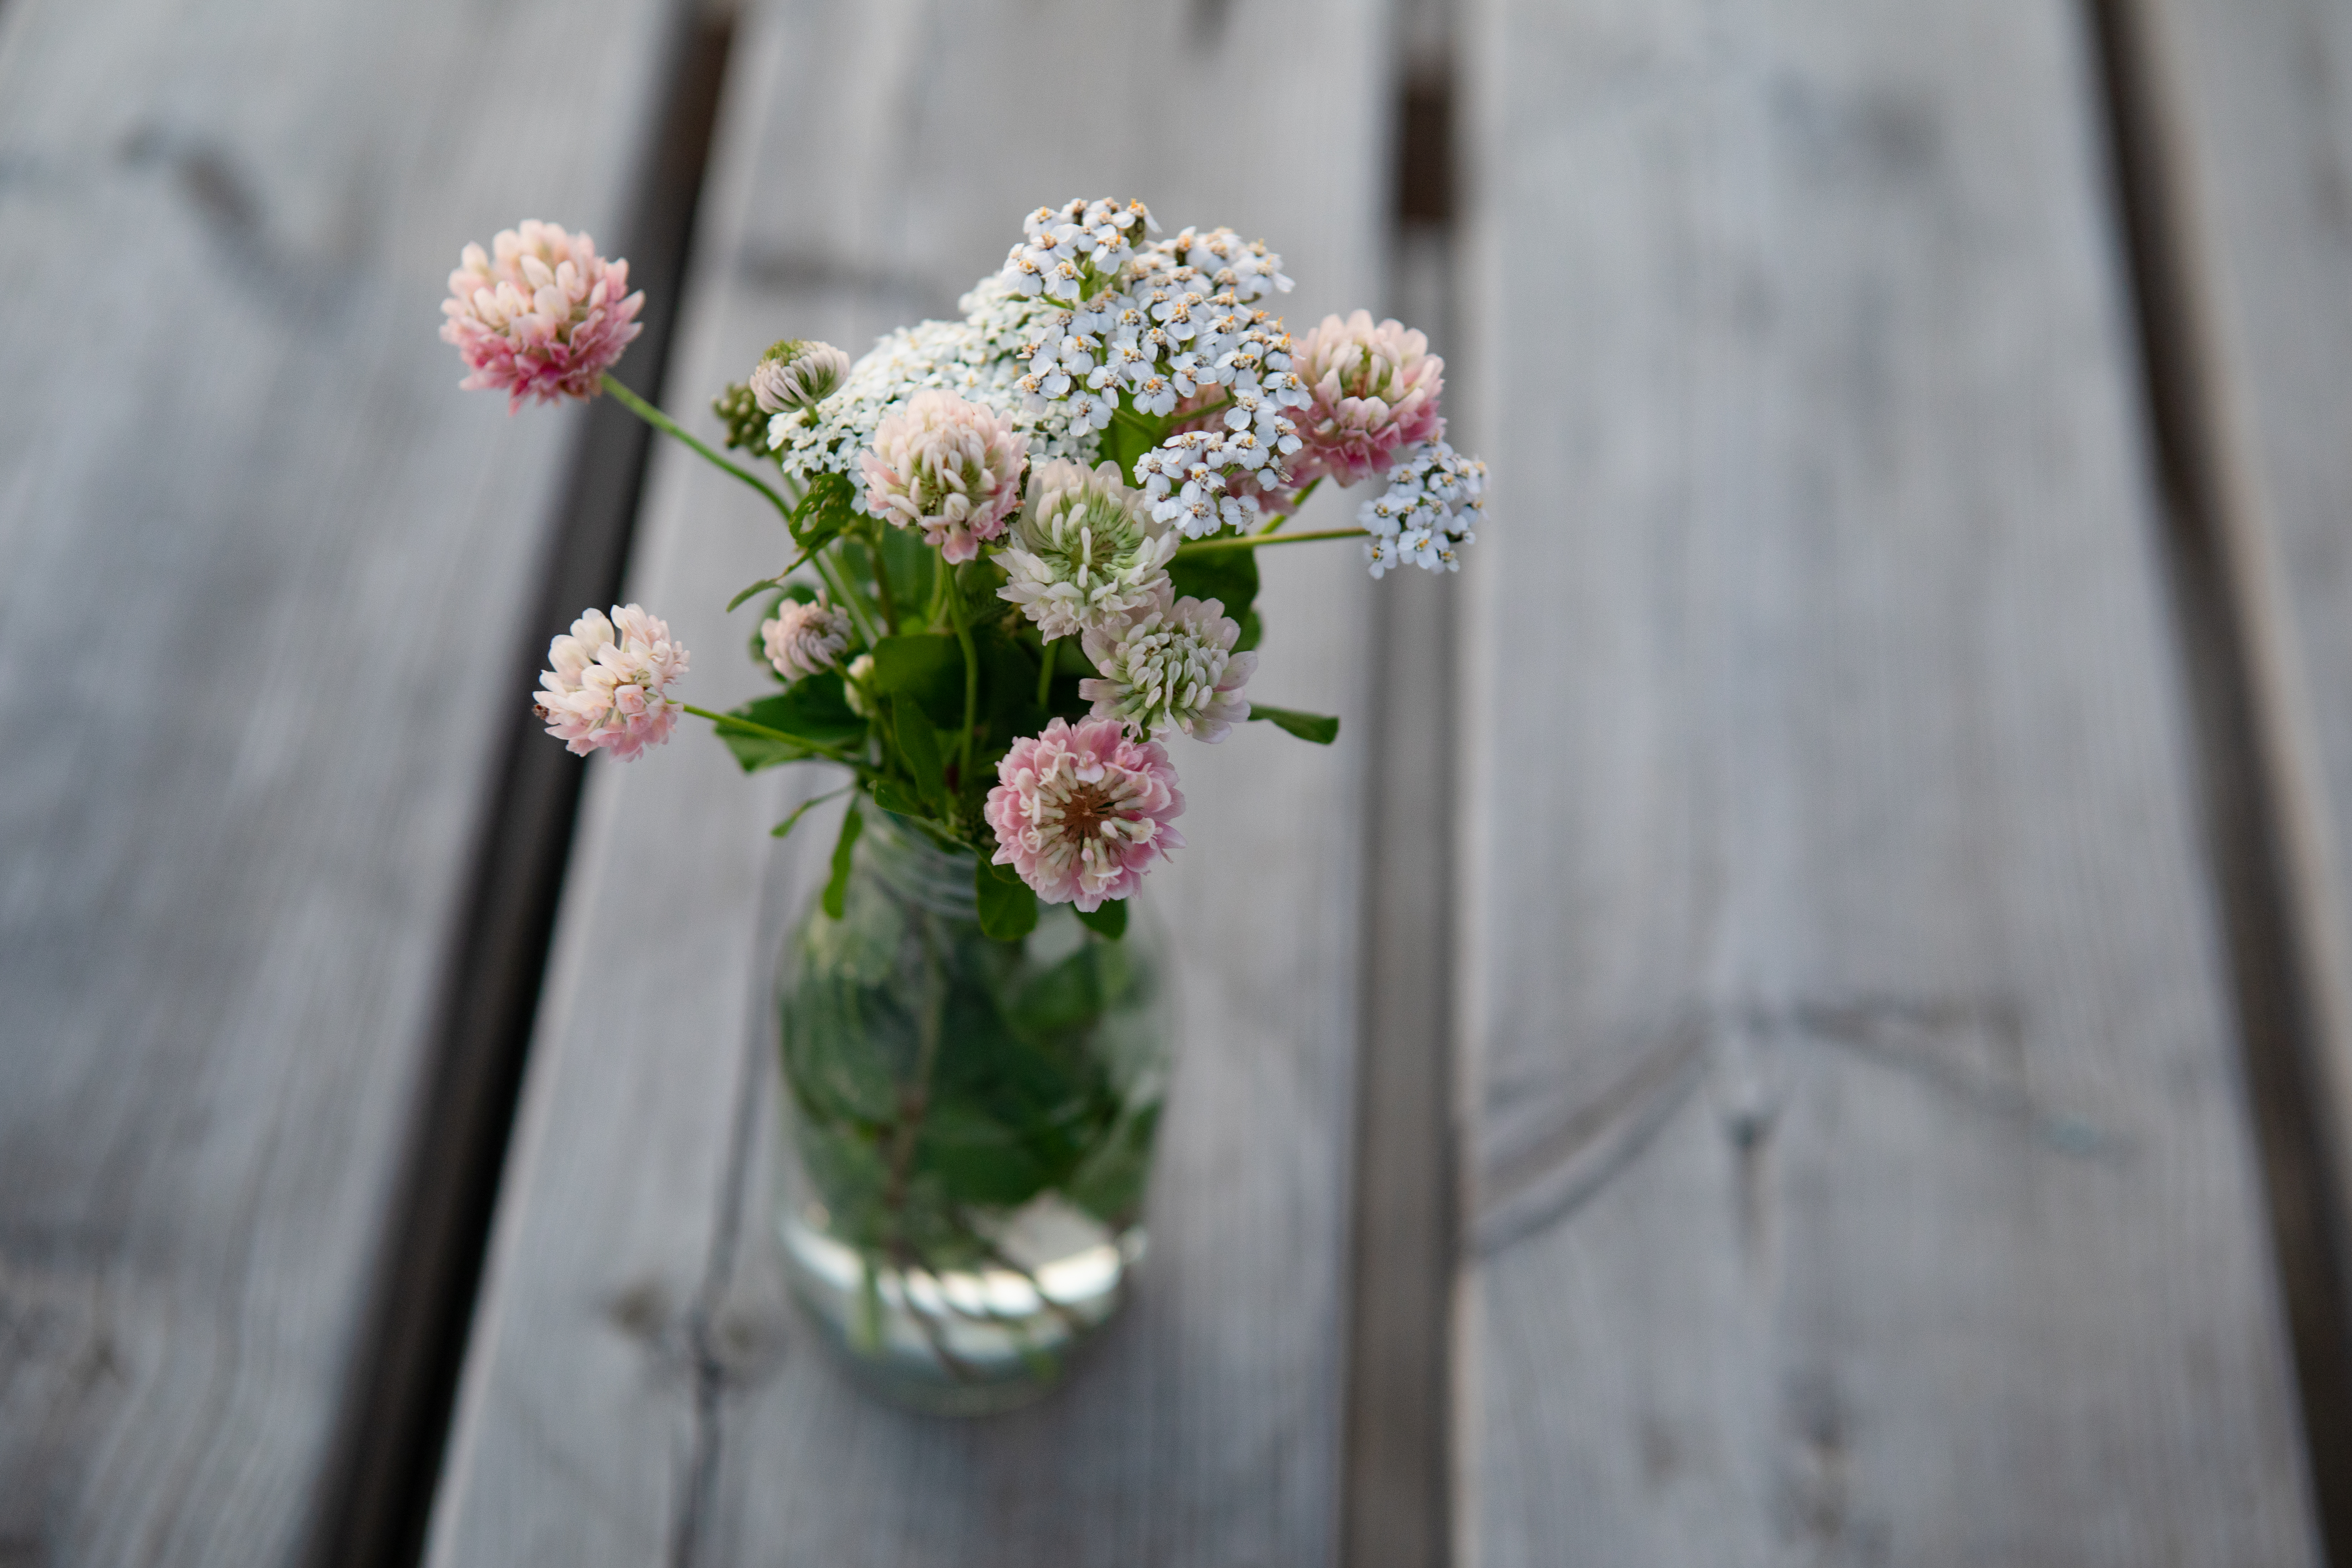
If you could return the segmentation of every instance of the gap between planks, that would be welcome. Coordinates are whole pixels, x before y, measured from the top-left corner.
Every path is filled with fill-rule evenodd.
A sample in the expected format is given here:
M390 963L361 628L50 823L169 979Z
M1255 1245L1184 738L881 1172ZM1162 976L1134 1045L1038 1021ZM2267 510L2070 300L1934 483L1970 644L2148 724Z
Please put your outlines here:
M2148 0L2082 0L2096 47L2118 234L2126 263L2164 533L2160 549L2184 665L2202 831L2216 885L2277 1268L2286 1310L2315 1500L2329 1561L2352 1564L2352 1288L2347 1288L2342 1157L2326 1121L2325 1047L2304 879L2325 872L2300 847L2285 753L2291 705L2264 651L2265 622L2252 531L2234 475L2213 342L2214 280L2198 266L2197 223L2181 147L2183 108L2168 79Z
M1366 805L1360 1026L1351 1207L1350 1310L1341 1486L1340 1561L1352 1568L1441 1568L1451 1560L1450 1321L1458 1236L1451 1016L1456 873L1454 841L1456 584L1408 571L1383 581L1372 612L1373 695L1365 745L1372 757ZM1456 344L1453 9L1447 0L1411 0L1396 20L1398 68L1391 128L1393 180L1389 305L1407 325L1425 331L1441 355Z
M445 957L429 1068L419 1091L396 1208L385 1235L306 1561L319 1568L410 1568L420 1560L474 1310L573 835L585 763L549 743L530 709L516 701L496 783L479 818L471 879ZM659 401L734 23L731 10L687 2L677 6L661 120L636 174L625 244L607 252L627 257L646 299L640 337L615 374L635 392ZM548 523L536 609L507 688L520 694L536 681L546 636L588 606L616 599L638 515L651 432L611 399L598 399L583 426L557 513Z

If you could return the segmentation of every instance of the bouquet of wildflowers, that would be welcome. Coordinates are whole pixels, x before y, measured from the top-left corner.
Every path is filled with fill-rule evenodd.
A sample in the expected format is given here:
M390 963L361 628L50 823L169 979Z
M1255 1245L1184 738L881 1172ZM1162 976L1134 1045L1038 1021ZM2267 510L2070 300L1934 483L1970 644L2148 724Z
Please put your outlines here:
M637 329L625 262L600 258L587 236L530 221L463 255L442 328L473 372L463 384L548 402L608 392L769 499L790 537L789 564L736 598L765 606L751 652L781 689L725 714L684 705L671 689L688 664L663 621L636 605L587 611L551 644L537 710L572 751L632 758L669 736L681 711L707 719L747 770L813 759L851 771L835 889L868 801L942 844L978 851L981 920L992 937L1015 938L1034 925L1037 902L1070 902L1097 931L1116 936L1127 900L1150 868L1182 842L1171 734L1215 744L1252 719L1326 743L1339 721L1256 702L1257 548L1316 540L1356 539L1374 577L1402 564L1450 572L1479 514L1485 468L1444 441L1441 363L1420 333L1358 311L1293 338L1265 303L1293 285L1266 245L1216 227L1164 236L1141 204L1098 200L1034 211L1003 268L963 297L961 321L922 322L888 334L858 361L820 342L780 342L713 404L739 464L698 441L607 374ZM1324 482L1373 485L1352 529L1283 532L1300 502Z
M1292 286L1276 255L1223 228L1161 236L1142 205L1096 200L1034 212L1003 268L964 297L962 319L901 328L856 361L824 342L779 342L713 404L733 459L698 440L607 374L638 328L625 262L600 258L589 238L534 222L466 252L443 310L475 385L547 402L608 393L772 501L789 542L783 569L736 595L762 608L750 652L778 689L725 713L687 705L672 691L689 662L663 621L635 605L586 612L551 643L536 710L572 751L635 758L689 713L709 721L746 771L815 760L847 770L849 794L825 888L781 965L779 1043L797 1148L778 1221L795 1291L853 1366L900 1401L947 1412L1000 1408L1052 1384L1071 1351L1107 1319L1142 1247L1141 1210L1165 1076L1163 994L1150 941L1126 940L1128 900L1149 870L1183 843L1172 736L1217 744L1250 720L1328 744L1339 721L1257 702L1257 549L1352 538L1376 577L1401 564L1450 572L1478 516L1485 470L1444 442L1441 365L1420 333L1357 311L1294 339L1265 302ZM1322 484L1370 486L1352 528L1285 531L1300 501Z

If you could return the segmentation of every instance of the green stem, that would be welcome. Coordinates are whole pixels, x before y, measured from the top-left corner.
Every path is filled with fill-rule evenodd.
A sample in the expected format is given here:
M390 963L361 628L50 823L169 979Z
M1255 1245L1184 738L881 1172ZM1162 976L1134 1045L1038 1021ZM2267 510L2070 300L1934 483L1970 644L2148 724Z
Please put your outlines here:
M881 534L882 524L877 521L864 541L871 561L877 597L885 622L893 637L899 632L899 617L884 555Z
M960 585L953 581L956 568L943 564L942 575L948 580L950 609L965 665L965 702L958 778L959 794L970 781L973 730L976 726L979 670L976 647L968 628Z
M723 457L680 426L656 405L640 397L608 372L603 376L602 388L652 426L681 441L708 461L760 491L773 505L785 522L788 532L792 531L793 507L781 493L757 476Z
M1050 701L1050 689L1057 650L1056 642L1045 639L1042 646L1041 668L1036 695L1036 705L1042 709Z
M845 752L735 715L710 710L692 704L680 704L682 710L691 715L711 721L721 730L749 736L774 741L792 745L823 758L866 771L856 758Z
M1264 533L1222 536L1189 542L1180 547L1176 553L1178 558L1226 550L1244 549L1336 539L1368 537L1368 531L1359 527L1271 536Z
M950 590L954 568L941 560L934 563L932 594L925 613L925 625L928 629L938 629Z
M1277 532L1292 516L1296 515L1323 481L1319 475L1301 489L1292 500L1288 510L1274 514L1257 531L1257 537L1270 536Z
M820 551L812 557L813 563L830 589L836 603L840 604L851 616L869 649L877 640L871 615L861 595L855 594L829 558Z

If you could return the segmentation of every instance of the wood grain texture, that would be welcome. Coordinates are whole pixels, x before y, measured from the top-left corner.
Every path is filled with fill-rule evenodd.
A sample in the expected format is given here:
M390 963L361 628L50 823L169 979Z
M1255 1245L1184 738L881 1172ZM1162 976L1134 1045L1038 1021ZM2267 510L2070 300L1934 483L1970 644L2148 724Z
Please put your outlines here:
M876 1408L845 1386L788 1320L767 1225L773 1123L765 994L772 949L804 886L795 858L824 854L829 823L813 816L772 866L762 834L796 784L743 781L703 737L595 778L430 1552L439 1568L530 1562L1314 1563L1335 1552L1362 768L1360 742L1309 749L1257 727L1220 747L1182 750L1189 851L1150 887L1186 973L1184 1031L1152 1206L1152 1253L1139 1300L1076 1384L1042 1408L976 1424L934 1423ZM1377 296L1382 31L1375 7L1350 0L1111 10L1078 4L878 3L761 5L743 24L676 386L714 389L788 331L859 349L887 326L937 313L1002 258L1026 209L1080 193L1136 193L1168 223L1221 222L1271 238L1302 283L1285 303L1294 322ZM738 652L750 626L717 614L732 589L782 563L775 526L753 499L672 451L658 465L631 593L667 616L696 654L698 700L724 702L761 686ZM1268 555L1263 690L1269 700L1360 716L1369 584L1353 556L1305 550ZM1276 149L1314 148L1318 177L1301 186Z
M2156 527L2082 18L2054 0L2003 5L1478 0L1465 87L1475 130L1470 436L1497 473L1467 608L1472 778L1462 979L1475 1247L1460 1313L1458 1552L1464 1563L2312 1563L2316 1550L2213 912L2188 798L2187 738L2155 557Z
M12 3L0 16L0 360L10 371L0 395L0 718L11 737L0 772L0 1563L280 1564L299 1552L363 1317L443 958L505 717L527 694L505 684L572 425L565 416L509 420L498 399L462 395L436 310L459 247L535 210L609 235L649 133L673 12L665 0L504 5Z
M2352 16L2318 0L2257 0L2224 5L2196 0L2131 0L2122 7L2161 146L2165 205L2160 237L2182 286L2171 323L2190 356L2201 502L2223 542L2251 673L2308 989L2312 1089L2326 1109L2338 1189L2331 1205L2339 1268L2352 1249L2352 707L2341 700L2352 677L2352 557L2346 532L2352 502Z

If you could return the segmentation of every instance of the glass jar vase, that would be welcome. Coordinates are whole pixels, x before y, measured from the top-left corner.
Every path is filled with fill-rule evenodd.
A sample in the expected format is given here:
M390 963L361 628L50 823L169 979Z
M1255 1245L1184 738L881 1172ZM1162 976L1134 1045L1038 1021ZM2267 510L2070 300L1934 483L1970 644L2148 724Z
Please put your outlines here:
M1026 1404L1059 1384L1076 1353L1115 1312L1146 1244L1141 1214L1167 1074L1169 1024L1163 948L1150 921L1138 917L1116 942L1087 929L1066 904L1041 906L1036 928L1022 941L993 941L978 925L973 854L940 848L916 827L866 803L840 920L815 899L787 941L779 971L781 1079L789 1148L778 1165L778 1222L792 1288L824 1339L862 1383L891 1403L935 1414L980 1415Z

